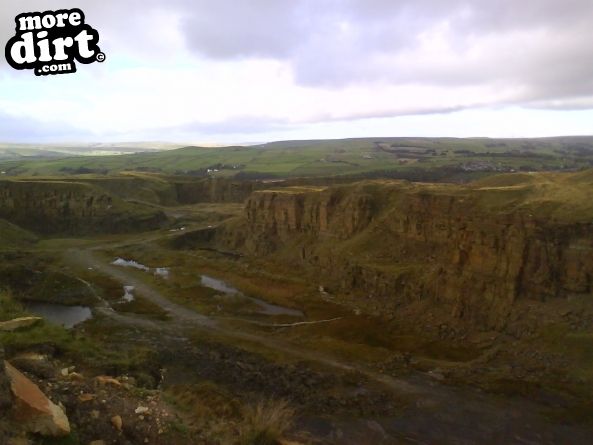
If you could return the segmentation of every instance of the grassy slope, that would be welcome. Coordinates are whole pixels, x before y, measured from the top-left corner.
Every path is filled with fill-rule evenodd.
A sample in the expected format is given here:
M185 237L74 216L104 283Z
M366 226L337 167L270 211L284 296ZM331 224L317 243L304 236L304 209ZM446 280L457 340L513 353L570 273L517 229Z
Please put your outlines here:
M400 196L402 192L413 194L455 196L461 198L470 198L481 208L491 214L520 212L532 214L537 218L545 219L550 218L559 222L593 222L593 168L573 173L563 172L544 172L499 174L464 185L436 183L417 183L404 181L382 180L368 180L342 186L344 192L369 193L387 200ZM299 186L271 188L275 193L286 194L314 193L323 191L327 187ZM388 211L390 207L388 201L381 204L384 210Z
M155 153L140 153L135 155L66 158L57 160L43 160L0 162L0 170L9 174L38 175L60 174L81 168L113 172L141 168L170 173L205 169L225 164L217 176L233 175L239 172L267 174L279 176L317 176L347 174L361 174L374 171L450 166L487 161L495 167L518 169L522 166L535 170L544 169L579 168L593 164L593 137L574 137L568 138L534 139L464 139L442 138L377 138L311 141L287 141L247 147L227 147L211 148L191 147Z
M562 222L577 222L590 223L593 219L593 170L589 169L582 172L567 174L560 173L530 174L518 175L514 174L500 175L485 179L472 184L472 189L477 191L482 203L495 210L509 212L515 209L531 213L540 218L547 218Z
M37 236L3 219L0 219L0 242L4 248L21 248L33 243L37 240Z

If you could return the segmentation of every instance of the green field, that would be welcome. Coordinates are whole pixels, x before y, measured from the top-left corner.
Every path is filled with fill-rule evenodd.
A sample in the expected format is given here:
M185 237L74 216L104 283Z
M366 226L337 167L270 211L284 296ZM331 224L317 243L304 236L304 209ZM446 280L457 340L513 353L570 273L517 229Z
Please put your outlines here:
M110 174L125 171L140 171L199 176L258 178L291 177L314 177L348 175L367 177L398 174L406 176L406 172L449 170L463 173L562 170L577 170L593 166L593 137L566 137L541 139L509 139L401 138L374 138L312 141L285 141L253 146L209 147L191 147L157 152L110 156L82 156L53 159L32 158L0 162L0 171L6 176L56 175L97 173Z

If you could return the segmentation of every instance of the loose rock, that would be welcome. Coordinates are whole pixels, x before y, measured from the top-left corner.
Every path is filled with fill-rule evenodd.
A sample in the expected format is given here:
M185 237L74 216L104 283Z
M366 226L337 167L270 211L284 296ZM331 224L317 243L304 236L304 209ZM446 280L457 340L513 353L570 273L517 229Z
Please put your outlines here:
M119 431L122 431L123 423L122 417L118 415L111 417L111 422L115 429Z
M70 434L70 425L67 417L62 409L47 398L43 392L35 384L9 363L4 361L6 373L10 382L11 390L15 399L14 408L15 418L25 427L27 431L47 436L58 437Z
M106 385L108 384L116 386L122 386L121 382L116 379L112 377L106 376L98 376L97 375L96 380L100 385Z
M138 414L143 414L148 413L149 409L148 407L139 406L135 409L135 413Z
M42 317L23 317L17 318L12 320L0 322L0 331L4 331L9 332L19 329L23 328L30 327L42 320Z

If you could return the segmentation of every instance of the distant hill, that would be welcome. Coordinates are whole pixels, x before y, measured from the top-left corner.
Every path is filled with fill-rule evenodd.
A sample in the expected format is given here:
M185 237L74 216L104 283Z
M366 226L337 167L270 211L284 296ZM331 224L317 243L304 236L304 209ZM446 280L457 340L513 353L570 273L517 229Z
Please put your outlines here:
M149 152L112 156L65 157L46 159L0 161L0 170L7 176L25 175L110 174L125 171L139 171L183 175L267 179L293 177L319 177L348 175L362 177L398 177L421 180L439 180L437 171L448 177L457 174L467 176L496 172L561 170L578 170L593 166L593 137L560 137L543 139L433 138L371 138L332 140L284 141L252 146L206 147L188 147L165 151ZM427 171L432 174L423 176Z
M0 161L5 160L17 160L43 158L62 158L70 156L87 156L116 155L172 149L181 147L183 145L177 144L146 142L148 143L120 143L116 144L110 143L80 144L20 144L0 143Z

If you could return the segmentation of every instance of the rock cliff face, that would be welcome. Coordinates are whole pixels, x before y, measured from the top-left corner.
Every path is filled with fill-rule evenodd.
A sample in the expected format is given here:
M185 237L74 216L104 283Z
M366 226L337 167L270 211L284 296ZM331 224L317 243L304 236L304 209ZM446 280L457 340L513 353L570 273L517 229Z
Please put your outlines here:
M336 294L348 295L361 305L380 311L391 311L421 299L432 301L440 308L447 308L451 316L497 329L504 325L515 302L521 299L546 300L584 294L593 296L593 215L586 202L576 204L562 199L556 190L531 184L491 187L477 186L413 185L404 182L364 182L363 183L322 189L298 188L254 192L247 202L243 219L230 225L217 235L218 242L252 255L265 256L302 269L316 278L319 284Z
M126 202L108 193L89 184L45 180L47 181L0 181L0 217L21 227L43 234L58 233L81 234L103 232L123 232L149 229L158 227L165 219L164 214L151 208Z

